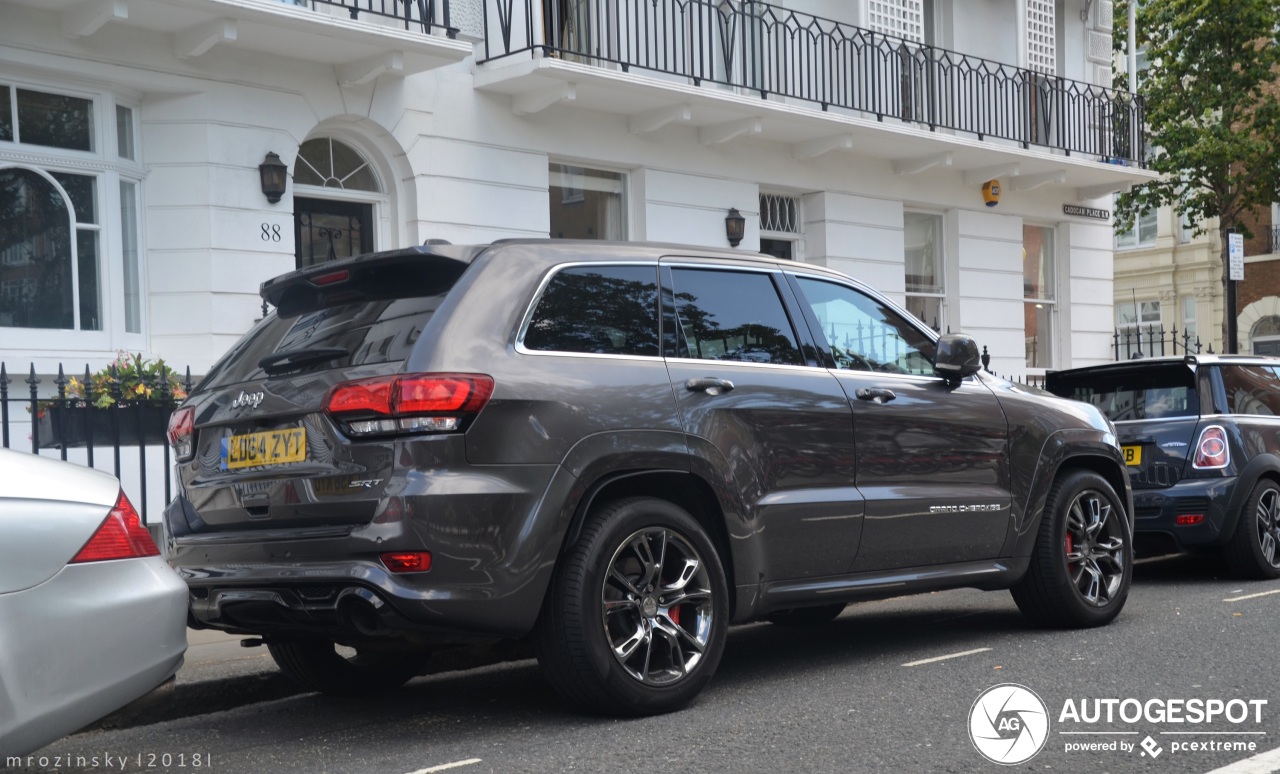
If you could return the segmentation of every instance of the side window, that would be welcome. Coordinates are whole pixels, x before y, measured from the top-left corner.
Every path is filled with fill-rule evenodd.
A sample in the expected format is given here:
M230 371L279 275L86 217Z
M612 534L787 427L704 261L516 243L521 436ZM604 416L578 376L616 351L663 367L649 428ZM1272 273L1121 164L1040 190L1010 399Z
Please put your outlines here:
M771 277L767 273L678 268L671 270L678 329L679 357L702 359L800 365L803 361L790 321Z
M658 299L656 266L592 266L568 268L558 273L548 284L539 300L524 336L523 344L529 350L658 357Z
M1280 416L1280 375L1277 368L1264 366L1223 366L1222 375L1228 402L1228 409L1231 413L1257 415Z
M935 344L927 335L896 312L861 292L837 283L803 277L796 278L821 327L838 369L876 371L922 375L934 375Z

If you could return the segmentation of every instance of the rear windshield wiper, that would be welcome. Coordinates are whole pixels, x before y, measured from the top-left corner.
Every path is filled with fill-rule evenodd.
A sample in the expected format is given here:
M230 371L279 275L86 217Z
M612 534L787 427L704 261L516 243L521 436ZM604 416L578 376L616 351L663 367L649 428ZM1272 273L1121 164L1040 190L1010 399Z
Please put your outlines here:
M332 360L349 354L347 349L336 347L318 347L278 352L261 358L258 362L258 367L262 369L269 375L273 375L290 371L305 365Z

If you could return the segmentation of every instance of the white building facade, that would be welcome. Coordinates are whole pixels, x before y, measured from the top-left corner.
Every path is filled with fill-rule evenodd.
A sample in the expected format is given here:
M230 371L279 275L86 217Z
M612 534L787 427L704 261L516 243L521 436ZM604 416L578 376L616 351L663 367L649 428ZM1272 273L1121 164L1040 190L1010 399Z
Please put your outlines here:
M1111 2L1095 0L496 0L0 0L0 360L50 374L59 363L105 365L123 348L202 373L263 314L257 286L267 278L326 259L442 239L457 243L553 236L724 245L731 209L747 218L741 247L840 269L873 285L940 330L965 331L989 349L992 370L1017 375L1111 360L1113 323L1111 193L1153 177L1132 162L1141 158L1140 103L1110 87ZM290 172L279 201L268 202L259 168L274 152Z

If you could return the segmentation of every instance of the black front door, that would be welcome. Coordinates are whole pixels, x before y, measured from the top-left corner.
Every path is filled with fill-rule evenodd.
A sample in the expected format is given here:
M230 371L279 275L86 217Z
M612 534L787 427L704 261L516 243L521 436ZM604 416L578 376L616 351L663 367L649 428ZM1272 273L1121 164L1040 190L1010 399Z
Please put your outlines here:
M304 268L328 261L351 257L373 251L373 204L295 197L295 224L296 268Z

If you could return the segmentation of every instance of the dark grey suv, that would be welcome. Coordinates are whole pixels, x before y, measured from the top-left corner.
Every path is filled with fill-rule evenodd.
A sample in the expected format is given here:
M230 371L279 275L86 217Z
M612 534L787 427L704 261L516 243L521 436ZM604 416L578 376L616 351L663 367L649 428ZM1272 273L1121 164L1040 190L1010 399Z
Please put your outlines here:
M351 694L395 687L415 675L432 647L477 639L531 637L548 678L563 695L586 709L619 714L656 713L684 706L712 679L731 623L762 619L801 624L830 620L849 602L955 587L1010 588L1022 612L1043 626L1093 626L1112 621L1125 603L1131 578L1131 494L1114 431L1098 410L981 375L974 340L957 334L939 337L857 281L823 268L722 250L645 244L522 240L479 246L430 245L321 265L263 283L273 311L214 366L170 423L182 488L166 513L168 557L190 586L191 625L262 637L285 673L315 690Z

